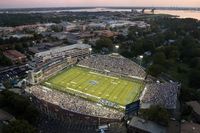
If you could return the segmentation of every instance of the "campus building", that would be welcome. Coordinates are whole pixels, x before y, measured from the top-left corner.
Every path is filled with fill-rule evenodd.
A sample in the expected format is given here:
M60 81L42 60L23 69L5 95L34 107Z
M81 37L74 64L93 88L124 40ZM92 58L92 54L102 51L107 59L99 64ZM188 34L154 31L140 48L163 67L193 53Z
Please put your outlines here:
M12 61L13 64L23 63L26 62L27 59L25 55L20 52L16 50L7 50L3 52L4 57L5 56Z
M76 44L72 45L53 48L49 50L37 53L34 56L34 57L33 61L28 65L33 69L29 71L28 76L28 82L31 84L37 84L39 83L50 76L51 76L64 69L65 68L74 64L80 59L90 55L91 51L91 46L86 44Z

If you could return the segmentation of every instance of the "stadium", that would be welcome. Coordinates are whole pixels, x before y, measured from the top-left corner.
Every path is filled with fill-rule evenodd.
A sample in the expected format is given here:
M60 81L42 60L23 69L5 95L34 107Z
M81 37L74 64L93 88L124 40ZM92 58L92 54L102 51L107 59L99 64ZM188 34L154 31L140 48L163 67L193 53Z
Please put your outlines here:
M96 72L95 71L91 69L78 66L76 66L69 69L70 70L65 70L57 75L51 78L43 84L45 85L45 86L73 94L79 95L79 96L92 101L97 102L110 107L120 108L124 108L124 106L138 99L142 90L143 90L143 83L140 81L128 79L122 77L118 77L110 76L100 73Z
M163 83L163 84L152 83L147 85L146 73L142 67L131 60L124 57L118 54L102 55L92 55L90 46L86 44L77 44L68 46L61 47L38 53L35 55L35 59L30 65L33 69L27 74L29 75L27 80L30 85L27 87L26 91L31 97L31 99L41 111L57 119L74 121L82 121L98 125L104 123L121 121L127 113L126 107L139 101L143 102L148 106L154 104L159 104L166 105L167 108L175 108L178 88L176 84ZM160 91L163 94L156 94ZM131 109L130 112L132 112L136 109ZM168 95L172 96L167 99ZM171 95L173 91L173 95Z

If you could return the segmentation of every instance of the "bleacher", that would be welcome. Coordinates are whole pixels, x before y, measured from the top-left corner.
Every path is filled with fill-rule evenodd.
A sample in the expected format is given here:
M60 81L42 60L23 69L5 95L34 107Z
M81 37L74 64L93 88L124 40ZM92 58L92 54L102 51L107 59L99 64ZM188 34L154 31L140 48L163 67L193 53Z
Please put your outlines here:
M102 55L94 55L80 61L77 65L84 66L95 69L102 71L104 71L113 74L121 76L125 76L134 78L144 80L146 76L146 73L143 68L134 62L129 59L125 58L121 56Z

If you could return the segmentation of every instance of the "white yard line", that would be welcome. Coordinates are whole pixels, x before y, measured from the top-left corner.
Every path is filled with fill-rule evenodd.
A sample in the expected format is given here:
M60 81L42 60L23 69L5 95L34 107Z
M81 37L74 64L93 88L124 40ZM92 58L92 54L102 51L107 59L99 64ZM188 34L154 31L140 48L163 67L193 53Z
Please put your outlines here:
M90 71L89 73L97 75L102 75L100 76L108 77L114 79L120 79L115 77L104 75L105 74L101 74L93 72Z

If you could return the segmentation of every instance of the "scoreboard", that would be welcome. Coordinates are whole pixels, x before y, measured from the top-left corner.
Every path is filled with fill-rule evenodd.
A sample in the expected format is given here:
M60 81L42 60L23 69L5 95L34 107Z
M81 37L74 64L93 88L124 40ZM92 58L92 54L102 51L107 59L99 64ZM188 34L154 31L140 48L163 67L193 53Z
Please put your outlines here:
M140 108L140 100L133 102L127 105L126 104L125 110L125 114L128 115L132 113L137 112Z

